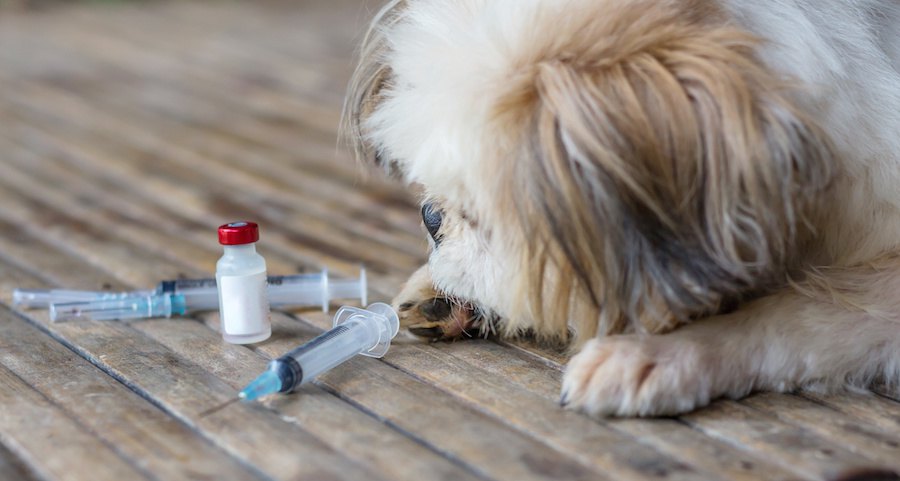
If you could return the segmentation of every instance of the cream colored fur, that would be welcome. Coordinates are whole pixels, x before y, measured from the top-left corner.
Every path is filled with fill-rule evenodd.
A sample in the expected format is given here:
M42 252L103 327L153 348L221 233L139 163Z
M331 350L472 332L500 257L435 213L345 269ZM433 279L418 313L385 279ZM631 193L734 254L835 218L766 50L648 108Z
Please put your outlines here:
M760 298L743 302L735 312L676 319L685 324L667 333L633 320L621 335L591 337L598 329L580 327L584 346L571 362L563 384L563 402L595 415L655 415L685 412L721 396L739 397L757 389L784 391L801 387L863 387L879 378L895 389L900 383L900 200L900 6L892 0L661 0L658 5L679 4L682 11L759 38L752 54L773 77L792 84L785 97L803 118L809 118L828 140L835 164L830 190L815 199L811 214L795 220L812 230L812 240L791 253L793 285L753 286L773 291ZM613 44L615 38L598 37L592 23L609 19L635 0L412 0L390 3L373 26L346 113L361 154L375 153L388 166L396 167L406 181L424 186L425 201L433 202L444 212L440 245L431 252L428 267L417 274L396 303L414 303L438 293L469 303L487 317L498 316L507 335L531 328L549 337L566 335L564 325L579 312L594 312L576 288L560 302L569 305L567 319L552 319L530 302L534 280L528 269L528 235L518 220L547 215L522 206L513 193L529 187L519 176L531 158L515 154L533 149L518 123L498 119L498 105L540 103L528 92L510 101L510 87L543 62L594 62L564 48L567 41L586 35L591 45ZM572 283L565 270L542 270L546 287ZM588 92L571 101L587 110L595 107ZM564 131L561 142L570 156L578 149ZM558 211L560 219L583 213ZM550 247L548 264L559 265ZM776 115L795 115L776 108ZM647 130L648 140L660 133Z

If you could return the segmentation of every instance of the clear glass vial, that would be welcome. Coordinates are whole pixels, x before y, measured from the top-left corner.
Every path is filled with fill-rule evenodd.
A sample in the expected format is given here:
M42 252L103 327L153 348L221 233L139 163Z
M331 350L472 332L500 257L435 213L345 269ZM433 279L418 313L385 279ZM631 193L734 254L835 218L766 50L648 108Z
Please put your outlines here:
M216 274L222 334L225 341L235 344L248 344L262 341L270 337L271 331L267 290L267 274L265 259L257 253L255 244L259 239L259 226L252 222L236 222L220 226L218 230L219 243L224 246L224 255L217 261Z

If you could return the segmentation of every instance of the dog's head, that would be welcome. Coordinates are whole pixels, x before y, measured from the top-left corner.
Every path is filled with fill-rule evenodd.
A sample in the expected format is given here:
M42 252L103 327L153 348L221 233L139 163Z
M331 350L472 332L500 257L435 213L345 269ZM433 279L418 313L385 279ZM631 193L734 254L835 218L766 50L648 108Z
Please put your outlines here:
M507 329L532 328L545 336L565 336L567 323L584 339L599 332L667 329L694 316L714 312L783 278L808 230L804 220L830 178L829 145L821 130L794 105L790 88L757 59L760 42L729 24L713 0L452 0L394 0L379 13L366 39L345 109L346 128L359 156L399 171L406 181L424 185L423 219L434 241L429 265L437 288L507 318Z

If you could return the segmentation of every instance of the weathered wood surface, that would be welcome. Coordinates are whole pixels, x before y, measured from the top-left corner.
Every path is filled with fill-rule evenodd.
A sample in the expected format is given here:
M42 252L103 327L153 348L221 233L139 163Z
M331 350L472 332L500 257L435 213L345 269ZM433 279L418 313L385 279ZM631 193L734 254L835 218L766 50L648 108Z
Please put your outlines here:
M304 310L273 313L273 338L256 346L233 346L220 340L217 313L119 323L81 321L52 324L44 311L17 311L8 306L13 287L147 288L163 278L209 276L219 255L214 228L225 221L250 217L263 225L261 249L273 274L328 268L337 274L354 275L362 262L369 268L371 298L386 301L424 258L426 247L413 193L374 174L367 178L336 145L336 126L353 48L376 5L324 0L302 2L81 4L37 10L0 9L0 303L0 479L406 479L828 480L874 468L900 470L900 403L879 394L760 394L741 401L725 401L677 419L595 421L556 405L565 356L526 342L476 340L438 345L400 339L383 360L355 359L294 394L255 404L235 404L202 418L200 413L234 396L270 359L330 326L330 315Z

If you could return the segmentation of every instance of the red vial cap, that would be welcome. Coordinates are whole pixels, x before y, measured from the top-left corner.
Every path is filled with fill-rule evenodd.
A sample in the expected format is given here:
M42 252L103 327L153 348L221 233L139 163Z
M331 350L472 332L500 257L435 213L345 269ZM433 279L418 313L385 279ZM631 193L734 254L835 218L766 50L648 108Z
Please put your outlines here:
M259 229L257 223L242 221L222 225L218 229L218 235L219 243L223 245L240 245L253 243L259 241Z

